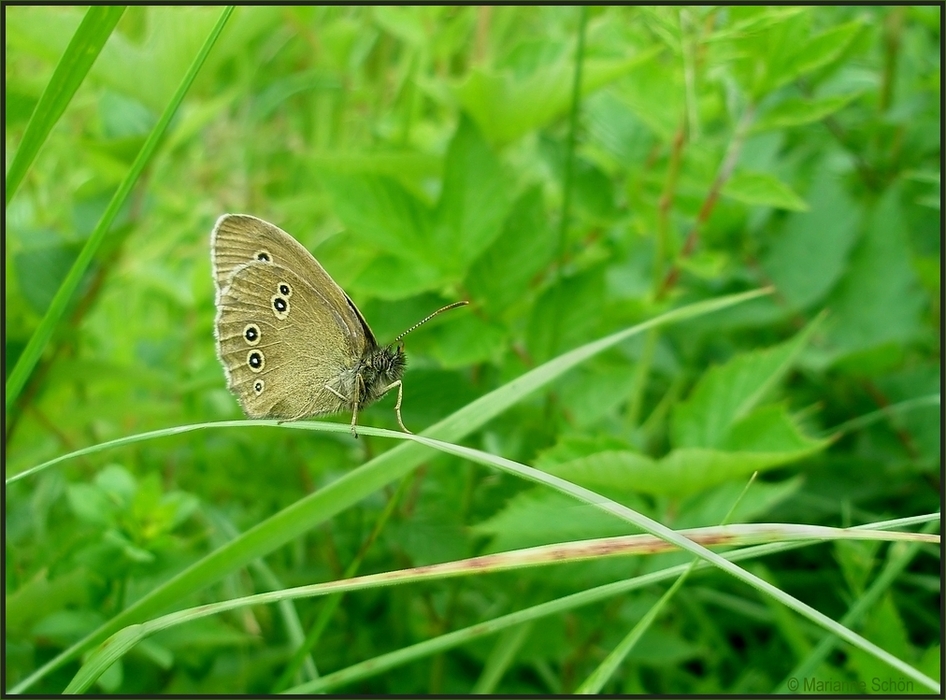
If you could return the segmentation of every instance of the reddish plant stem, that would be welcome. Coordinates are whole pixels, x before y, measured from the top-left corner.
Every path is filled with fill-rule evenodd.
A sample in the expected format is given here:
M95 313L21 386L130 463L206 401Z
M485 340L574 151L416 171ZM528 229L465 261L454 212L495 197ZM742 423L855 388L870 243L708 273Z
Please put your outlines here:
M745 111L732 140L730 146L711 187L700 209L696 221L688 234L677 261L666 275L657 293L657 299L662 299L675 286L680 274L680 260L690 256L698 245L700 230L712 213L721 191L732 175L748 133L749 127L754 119L755 107L750 105Z

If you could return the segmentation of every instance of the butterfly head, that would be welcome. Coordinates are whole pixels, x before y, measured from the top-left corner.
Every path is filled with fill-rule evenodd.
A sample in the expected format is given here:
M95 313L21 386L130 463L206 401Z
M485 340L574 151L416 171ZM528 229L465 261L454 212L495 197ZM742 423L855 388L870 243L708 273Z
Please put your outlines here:
M361 374L364 390L360 403L364 405L372 402L384 394L387 389L402 378L406 365L406 356L404 352L403 345L399 343L376 348L363 359Z

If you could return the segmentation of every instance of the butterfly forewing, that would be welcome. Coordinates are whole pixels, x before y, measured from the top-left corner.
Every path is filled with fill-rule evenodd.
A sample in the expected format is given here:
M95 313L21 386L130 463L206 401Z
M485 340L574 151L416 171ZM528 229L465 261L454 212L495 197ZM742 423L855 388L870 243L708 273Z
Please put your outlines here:
M219 218L212 232L211 243L213 273L217 295L228 285L231 276L236 269L252 261L269 262L289 268L303 275L313 288L321 290L326 300L337 310L352 333L362 332L367 336L369 344L376 345L376 341L357 307L305 247L280 228L268 222L249 215L237 214L226 214Z

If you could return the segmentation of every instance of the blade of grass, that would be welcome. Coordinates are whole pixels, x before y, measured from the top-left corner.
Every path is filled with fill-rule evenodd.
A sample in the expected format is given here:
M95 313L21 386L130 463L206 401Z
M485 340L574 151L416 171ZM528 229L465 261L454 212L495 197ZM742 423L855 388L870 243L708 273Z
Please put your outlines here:
M315 646L344 597L344 593L337 593L329 597L320 608L318 615L305 638L296 650L272 689L274 694L282 691L294 682L299 683L295 679L301 663ZM405 478L401 482L394 494L390 497L367 539L359 549L358 553L343 573L343 579L349 579L354 577L371 546L378 538L410 484L412 480Z
M324 676L310 683L292 688L287 692L302 693L325 692L343 685L376 675L402 665L461 645L478 638L536 619L573 610L578 607L602 601L616 595L651 586L678 576L688 569L692 564L684 563L662 571L654 572L632 579L607 584L472 625L359 663ZM786 551L806 546L808 542L764 544L722 554L725 559L734 562ZM885 523L872 523L863 527L868 528L897 527L929 521L930 516L919 516ZM698 561L697 568L702 570L712 565L706 561Z
M178 88L108 205L100 220L84 246L17 362L6 383L5 408L9 412L44 350L77 287L115 218L147 164L151 161L172 119L230 16L234 7L226 7L195 58Z
M481 674L471 692L473 694L494 694L496 687L514 659L517 653L533 628L533 622L528 622L513 628L509 629L497 642L488 658Z
M150 634L205 617L245 607L287 602L301 598L336 595L343 592L411 583L508 570L533 565L547 565L579 560L633 554L649 555L660 551L649 536L638 535L540 546L457 561L387 572L258 594L182 610L125 628L114 634L94 651L84 663L92 668L76 676L70 684L73 691L80 692L88 687L117 659ZM781 551L831 538L907 540L916 533L893 532L884 537L882 530L938 520L938 513L842 529L811 526L795 526L801 538L791 542L771 543L723 554L732 561L743 558L745 552L761 555ZM740 539L722 539L711 533L718 528L697 528L680 532L685 536L717 545L739 543ZM473 638L499 631L481 623L470 628ZM759 534L753 525L733 526L748 533L748 541ZM663 574L656 572L642 577L646 584L635 578L635 587L655 583L650 577ZM690 570L693 563L664 572L669 579L675 571ZM627 548L614 547L614 539L628 542ZM513 612L509 626L521 623ZM357 665L371 668L371 661ZM710 566L707 562L697 561L698 566ZM597 597L579 604L604 599ZM116 645L121 645L121 653L116 654ZM602 587L610 592L614 584ZM809 527L819 534L808 534ZM441 651L433 648L430 653Z
M842 618L841 623L849 627L857 624L891 587L919 551L920 543L912 542L900 548L892 547L888 550L891 554L882 571L864 594L856 601ZM810 678L819 666L837 646L839 640L831 635L826 635L815 648L791 671L773 692L777 694L789 694L788 684L791 679ZM939 526L940 522L930 522L920 532L933 533Z
M64 112L95 61L125 10L125 6L105 6L89 8L57 65L30 118L23 136L6 176L5 206L9 204L49 134Z
M302 624L298 612L291 601L285 600L278 603L288 643L298 648L303 647L305 640ZM235 525L222 513L214 509L209 509L205 516L209 524L230 541L240 533ZM259 559L251 563L250 567L255 571L262 581L263 585L271 591L285 590L284 585L264 560ZM314 659L307 654L303 653L296 668L304 667L305 677L310 680L319 676Z
M416 468L430 454L423 445L411 441L382 454L362 466L268 518L157 587L111 619L49 661L17 685L11 692L20 693L51 671L101 642L119 629L143 620L173 605L186 596L207 586L226 574L274 550ZM767 294L771 290L756 290L700 302L672 310L645 322L572 350L522 375L466 406L430 428L424 434L444 440L457 440L475 430L510 406L594 355L650 328L704 315ZM322 424L319 428L340 431L348 428L339 424ZM290 423L283 426L288 429L311 429L311 426ZM248 421L241 424L274 425L274 421Z
M651 606L645 614L597 668L575 689L575 694L598 694L607 682L614 674L628 655L666 607L695 568L700 559L693 559L688 567L674 582L655 604ZM728 522L735 508L742 500L759 473L755 472L721 521L722 526Z
M657 537L672 543L715 565L741 581L788 607L854 646L859 648L926 687L939 693L940 685L913 667L824 614L781 590L772 584L726 560L721 556L690 540L652 519L590 490L523 464L463 446L441 443L437 447L442 450L556 489L577 499L601 508ZM431 444L435 442L421 435L410 438L423 444Z
M581 97L582 69L584 61L586 29L588 14L588 6L580 6L579 11L579 22L577 44L574 61L575 62L568 131L562 177L562 202L558 235L554 284L561 290L562 278L562 270L564 266L573 187L574 160L577 137ZM553 315L549 346L553 352L557 349L560 335L561 315Z
M287 693L318 692L369 677L403 664L450 649L478 638L537 619L607 599L612 596L649 586L678 574L689 565L685 564L660 572L654 572L635 578L604 585L518 611L428 640L351 666L306 684L288 689ZM87 690L103 672L149 634L210 615L250 605L259 605L293 597L324 595L337 590L358 590L369 587L362 581L378 577L373 576L302 587L287 592L260 594L168 614L144 623L131 625L116 632L92 652L64 692L78 693ZM786 545L781 543L777 545L763 545L725 554L733 559L769 553L768 547ZM384 582L376 581L373 586L392 585L412 579L392 579ZM459 573L437 575L430 572L419 577L429 580ZM787 544L789 548L804 546L804 542ZM698 566L705 568L710 565L701 561Z

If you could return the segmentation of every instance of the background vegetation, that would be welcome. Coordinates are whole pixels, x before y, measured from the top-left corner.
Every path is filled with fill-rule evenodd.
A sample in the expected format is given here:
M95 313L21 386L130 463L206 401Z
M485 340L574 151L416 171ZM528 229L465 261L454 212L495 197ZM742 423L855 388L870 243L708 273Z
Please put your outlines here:
M773 284L774 295L627 340L491 420L462 442L566 477L676 528L720 524L754 469L763 472L732 516L735 521L849 525L938 511L940 504L941 7L890 8L240 7L234 11L83 278L47 348L6 416L6 476L83 447L150 430L240 417L213 352L209 231L221 212L248 212L298 236L358 304L383 342L445 302L469 298L471 305L409 335L403 413L406 425L419 431L562 352L692 302ZM6 670L9 687L210 552L392 447L392 440L272 427L189 432L78 458L8 485L5 500ZM290 667L302 635L313 629L326 600L298 599L290 609L256 605L172 628L141 643L98 679L98 692L271 692L449 632L545 601L691 560L687 554L582 561L349 593L332 612L306 663ZM129 7L7 206L5 253L6 379L220 15L222 8ZM261 566L231 570L174 603L175 609L257 592L552 542L627 533L628 525L548 490L454 457L428 452L421 467L269 553ZM809 656L824 632L723 572L708 568L692 576L603 688L618 693L765 693L777 688ZM579 686L667 588L662 583L470 642L340 688L360 693L570 692ZM930 546L918 549L853 629L932 678L940 678L940 559ZM6 7L6 168L23 139L27 122L86 11L62 7ZM749 570L839 620L901 549L876 543L820 544L747 563ZM841 645L810 671L810 677L848 682L904 679L869 655ZM75 658L36 681L29 692L59 692L80 668ZM362 425L395 427L392 395L362 414Z

